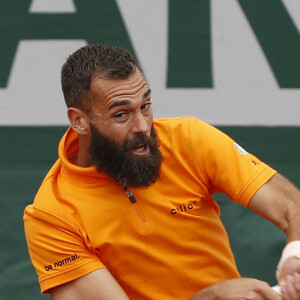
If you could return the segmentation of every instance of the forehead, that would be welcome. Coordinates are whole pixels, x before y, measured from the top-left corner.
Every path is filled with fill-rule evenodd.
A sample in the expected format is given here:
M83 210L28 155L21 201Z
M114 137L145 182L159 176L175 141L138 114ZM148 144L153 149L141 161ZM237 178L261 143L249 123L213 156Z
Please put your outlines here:
M107 107L112 104L112 102L120 100L129 100L133 101L138 99L144 95L149 89L148 85L142 73L138 70L137 70L126 79L109 79L98 77L94 79L91 85L91 90L93 94L96 99L97 106Z

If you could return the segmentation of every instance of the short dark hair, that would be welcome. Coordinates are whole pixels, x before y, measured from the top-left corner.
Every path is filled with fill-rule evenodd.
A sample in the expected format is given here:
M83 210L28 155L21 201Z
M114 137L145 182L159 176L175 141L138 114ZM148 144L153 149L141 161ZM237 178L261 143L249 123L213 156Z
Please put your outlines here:
M91 80L97 76L108 79L126 79L138 69L141 71L135 60L128 50L125 49L118 46L105 44L98 44L96 45L90 45L82 47L69 56L62 68L61 75L61 81L64 97L67 107L74 107L89 113L90 108L93 101L90 91Z

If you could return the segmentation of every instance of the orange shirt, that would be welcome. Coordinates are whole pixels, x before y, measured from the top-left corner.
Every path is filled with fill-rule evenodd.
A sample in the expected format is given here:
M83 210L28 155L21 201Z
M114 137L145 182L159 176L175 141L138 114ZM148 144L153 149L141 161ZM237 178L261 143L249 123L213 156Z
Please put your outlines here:
M69 162L70 157L74 156L78 149L78 137L70 128L62 139L59 146L59 158L45 178L37 194L33 204L27 207L24 214L25 230L31 259L39 277L42 292L46 292L51 288L83 276L99 268L106 267L112 274L131 299L185 299L206 286L219 281L239 276L226 232L219 218L219 208L211 195L216 192L225 192L234 201L246 206L256 191L275 174L274 170L252 155L247 153L236 144L230 138L213 127L194 117L153 120L158 134L164 159L159 180L148 189L135 189L131 190L137 200L135 204L131 202L122 188L113 182L104 174L98 173L94 167L81 168Z

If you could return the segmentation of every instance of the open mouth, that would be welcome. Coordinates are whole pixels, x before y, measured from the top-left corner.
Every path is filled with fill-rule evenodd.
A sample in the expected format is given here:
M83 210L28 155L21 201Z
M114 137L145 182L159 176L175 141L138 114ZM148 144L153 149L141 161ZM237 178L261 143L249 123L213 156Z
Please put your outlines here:
M149 153L150 149L149 150L149 145L142 143L143 144L139 144L131 149L131 153L134 153L132 154L140 156L147 155Z

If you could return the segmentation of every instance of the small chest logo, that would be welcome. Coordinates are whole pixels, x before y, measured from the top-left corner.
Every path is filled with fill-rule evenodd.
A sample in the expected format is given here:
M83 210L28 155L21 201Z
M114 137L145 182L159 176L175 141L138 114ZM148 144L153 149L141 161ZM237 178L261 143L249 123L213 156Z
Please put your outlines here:
M186 212L190 210L193 210L194 206L197 202L195 201L187 204L181 204L177 207L174 208L170 210L170 214L174 215L178 213L179 212Z

